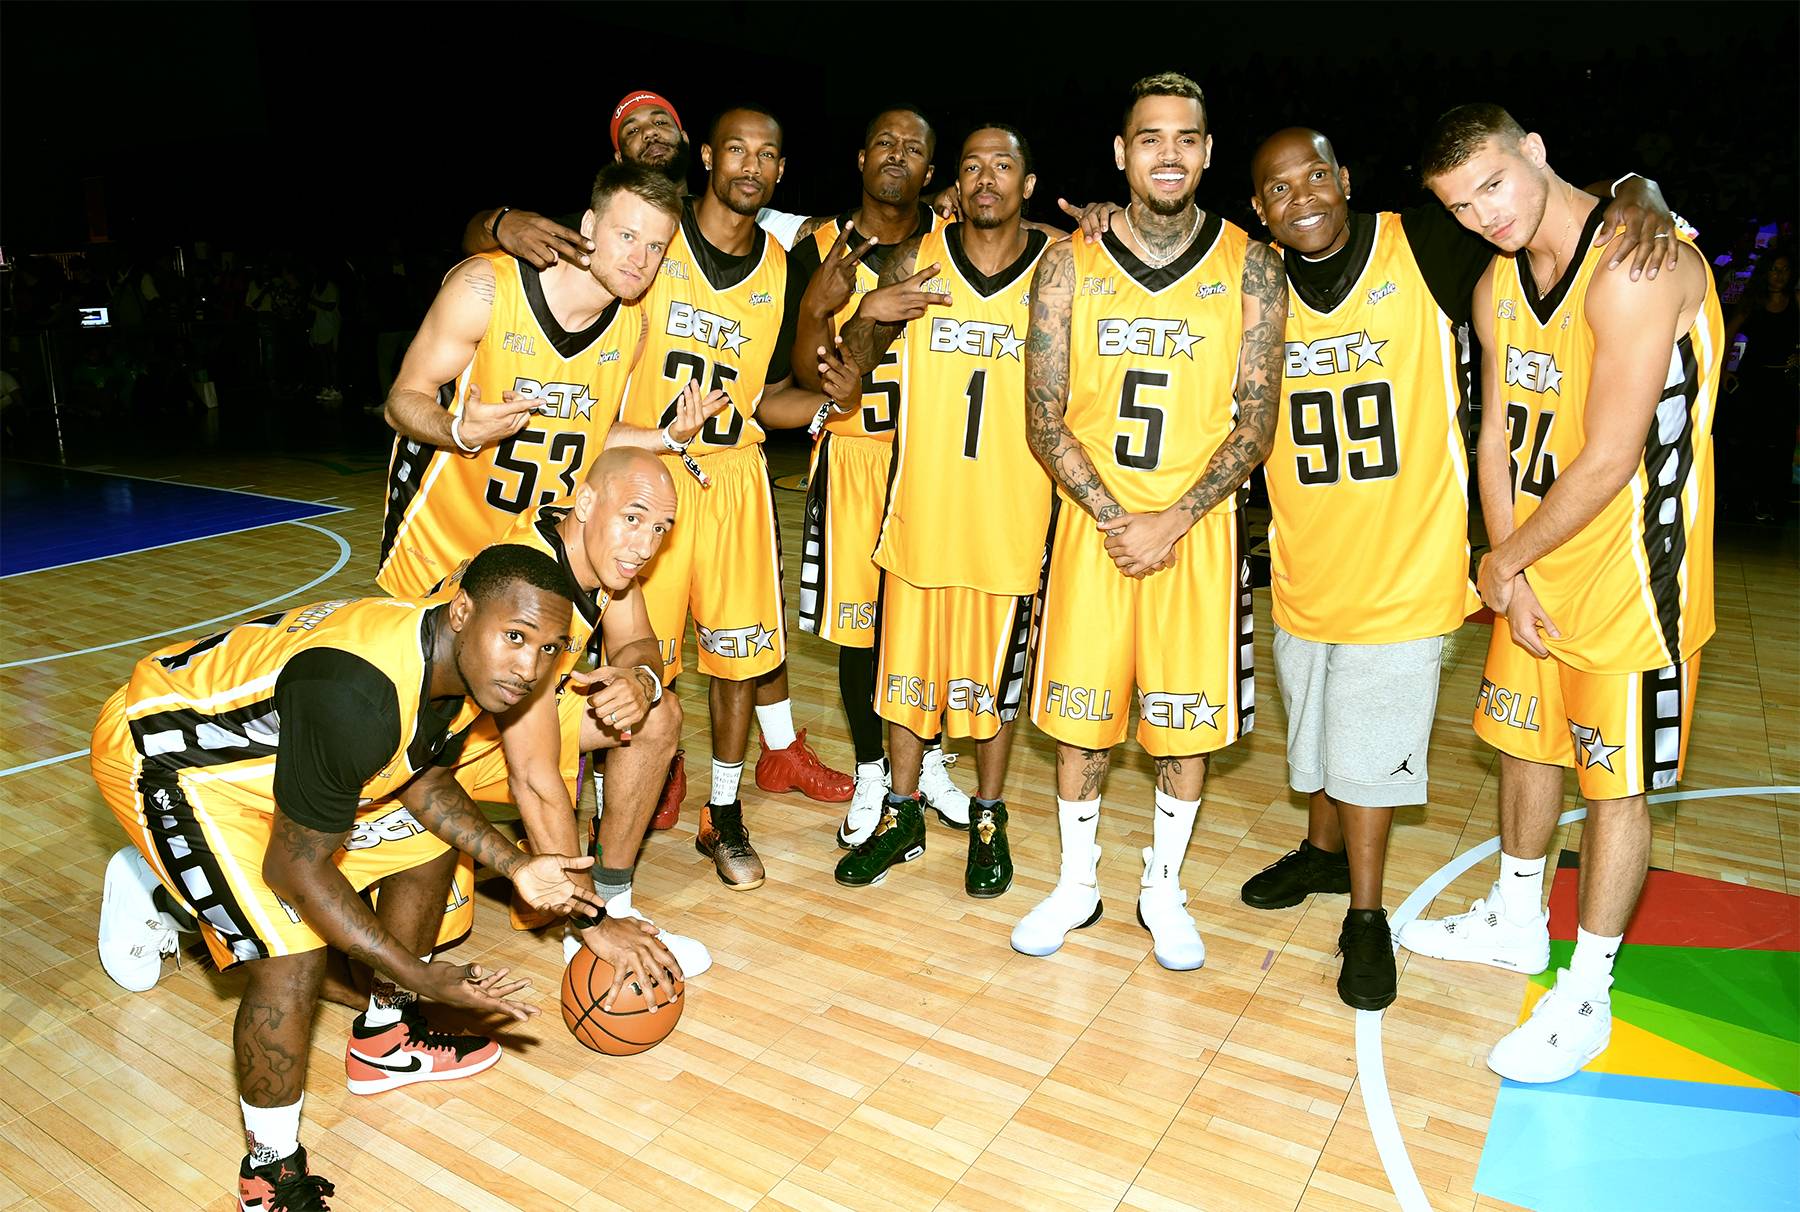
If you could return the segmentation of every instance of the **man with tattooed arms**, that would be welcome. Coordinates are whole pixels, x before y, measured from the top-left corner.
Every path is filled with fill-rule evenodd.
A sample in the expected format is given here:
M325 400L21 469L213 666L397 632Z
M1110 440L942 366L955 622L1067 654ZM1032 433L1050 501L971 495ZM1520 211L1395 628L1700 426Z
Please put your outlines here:
M410 996L524 1020L537 1010L518 999L528 982L431 959L459 850L503 874L533 907L602 913L599 896L571 880L592 858L524 854L493 828L451 775L466 734L481 713L507 711L553 673L570 639L569 578L550 556L518 545L496 545L472 560L452 601L411 603L378 598L326 602L257 618L205 639L173 644L138 661L129 680L102 708L92 741L93 775L153 882L139 916L194 918L219 966L246 965L233 1042L247 1147L239 1175L240 1208L321 1209L334 1184L310 1172L298 1136L313 1021L330 944L375 970L376 991L353 1027L346 1064L354 1094L479 1073L500 1059L497 1042L432 1030ZM606 922L619 948L655 930L646 921ZM359 894L378 891L376 911Z
M1156 762L1153 845L1147 849L1137 908L1160 964L1175 971L1197 969L1206 956L1178 877L1199 808L1207 754L1235 742L1253 722L1253 616L1236 495L1273 443L1288 299L1281 261L1271 249L1195 205L1194 192L1212 154L1203 92L1190 78L1166 72L1136 83L1113 151L1132 197L1118 224L1097 242L1060 241L1045 252L1035 272L1026 356L1026 422L1029 444L1059 489L1031 700L1031 718L1057 742L1057 789L1062 866L1055 888L1012 931L1013 948L1031 956L1054 953L1069 932L1099 919L1097 815L1110 750L1124 738L1131 691L1139 701L1138 739Z

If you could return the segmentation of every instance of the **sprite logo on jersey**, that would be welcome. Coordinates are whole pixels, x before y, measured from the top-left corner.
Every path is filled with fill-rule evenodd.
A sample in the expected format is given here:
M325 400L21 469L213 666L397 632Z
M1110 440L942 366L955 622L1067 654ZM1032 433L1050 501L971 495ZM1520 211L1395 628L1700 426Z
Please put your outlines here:
M539 415L566 420L576 418L587 420L596 401L589 393L586 384L555 382L545 383L523 376L516 377L513 390L523 398L542 401L536 410Z
M1011 325L978 320L960 321L950 317L933 317L929 337L929 350L941 353L960 353L983 358L1008 357L1018 360L1023 341L1017 338Z
M1102 318L1097 322L1098 350L1100 356L1131 355L1157 357L1183 355L1192 360L1194 348L1205 336L1189 331L1186 321L1160 318Z
M1506 351L1506 384L1541 394L1552 393L1560 394L1560 386L1563 376L1553 355L1537 351L1522 350L1509 344Z
M672 337L694 339L711 348L722 348L736 354L749 339L741 332L737 321L678 300L671 300L666 327L667 334Z
M1383 365L1379 353L1388 341L1373 341L1364 330L1308 342L1286 342L1284 377L1292 378L1348 372L1369 364Z

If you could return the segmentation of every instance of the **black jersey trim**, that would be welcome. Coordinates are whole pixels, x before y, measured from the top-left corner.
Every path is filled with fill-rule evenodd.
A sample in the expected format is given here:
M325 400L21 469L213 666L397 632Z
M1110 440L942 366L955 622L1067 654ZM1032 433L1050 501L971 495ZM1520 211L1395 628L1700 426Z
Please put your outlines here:
M714 291L722 292L733 288L748 280L760 267L767 250L767 236L759 226L752 226L752 242L750 251L742 256L733 256L712 245L701 232L694 205L691 199L684 205L681 227L696 266Z
M1686 558L1686 524L1681 497L1693 473L1695 412L1700 392L1700 374L1690 335L1684 334L1676 344L1671 370L1648 431L1642 466L1647 483L1641 510L1643 551L1658 628L1670 665L1682 661L1680 573ZM1664 476L1663 469L1673 460L1672 475Z
M615 298L588 327L574 333L565 330L553 314L544 295L539 271L527 262L514 257L525 298L533 317L559 356L566 360L576 357L604 335L614 321L620 307L620 300Z
M1208 212L1194 240L1182 254L1169 264L1152 269L1126 246L1111 229L1102 234L1101 244L1121 270L1129 276L1142 288L1152 293L1158 293L1179 281L1208 256L1218 242L1223 230L1223 221L1217 213Z
M569 582L573 602L591 628L598 630L604 609L599 590L590 593L583 588L572 566L558 527L569 512L569 507L549 505L539 508L533 525L539 535L550 548Z
M961 237L962 223L955 223L946 227L943 234L948 254L958 274L983 298L992 298L1008 288L1017 281L1030 269L1049 242L1048 234L1040 229L1026 229L1027 240L1024 250L1016 260L993 276L981 272L969 259L963 247Z
M1370 267L1381 224L1381 216L1351 212L1346 220L1351 232L1348 247L1333 256L1342 256L1344 267L1338 278L1320 292L1303 280L1307 272L1304 266L1318 264L1308 261L1292 248L1283 247L1283 256L1288 280L1300 300L1313 311L1323 315L1330 315L1354 295L1356 286Z
M1582 255L1574 256L1548 294L1540 298L1530 266L1527 251L1522 249L1512 254L1523 298L1541 326L1547 326L1566 297L1592 250L1592 240L1604 220L1604 209L1597 202L1583 226L1576 246Z
M924 203L920 201L914 229L899 242L892 244L877 243L859 260L861 264L879 277L898 248L909 240L933 230L933 210ZM854 211L844 211L835 219L836 229L834 236L842 234L845 225L854 218ZM859 244L867 233L858 230L853 244ZM826 250L820 250L822 260Z
M456 703L448 712L432 707L435 700L430 695L433 668L432 655L437 630L446 610L446 605L438 605L421 613L418 630L421 656L421 679L412 737L404 739L404 753L408 769L415 773L434 763L440 753L454 741L460 742L460 734L454 732L451 727L465 700L460 695L443 701ZM433 724L442 724L441 732L429 728Z

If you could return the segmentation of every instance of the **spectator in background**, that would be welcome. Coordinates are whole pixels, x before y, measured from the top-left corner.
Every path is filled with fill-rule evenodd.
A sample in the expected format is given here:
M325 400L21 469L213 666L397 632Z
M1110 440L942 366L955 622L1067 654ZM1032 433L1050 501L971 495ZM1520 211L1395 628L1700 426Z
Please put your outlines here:
M1721 399L1716 427L1721 439L1721 484L1730 498L1721 503L1738 512L1747 504L1759 522L1777 519L1792 501L1794 449L1800 408L1800 307L1796 303L1795 257L1791 248L1766 249L1727 325L1725 346L1728 350L1741 332L1747 344L1735 374L1726 378L1727 395Z
M309 339L317 381L321 384L316 398L324 402L337 402L343 398L337 386L338 371L337 358L342 322L340 306L341 294L335 266L326 258L321 258L313 265L312 282L308 300L312 315Z

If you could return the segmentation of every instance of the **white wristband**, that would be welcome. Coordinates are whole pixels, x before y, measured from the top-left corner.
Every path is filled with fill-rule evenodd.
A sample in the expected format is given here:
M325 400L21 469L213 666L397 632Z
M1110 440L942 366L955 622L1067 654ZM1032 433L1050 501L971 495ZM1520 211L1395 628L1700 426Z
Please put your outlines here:
M472 447L464 443L460 433L460 423L463 418L459 412L452 418L450 430L453 441L459 450L468 455L478 454L480 450L479 446Z
M660 431L662 440L665 447L669 452L678 454L686 452L688 446L688 442L679 442L673 438L670 427L666 426Z
M1616 197L1618 186L1631 178L1640 176L1640 174L1633 172L1629 172L1613 182L1609 192L1612 196Z

